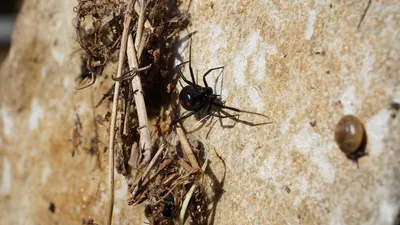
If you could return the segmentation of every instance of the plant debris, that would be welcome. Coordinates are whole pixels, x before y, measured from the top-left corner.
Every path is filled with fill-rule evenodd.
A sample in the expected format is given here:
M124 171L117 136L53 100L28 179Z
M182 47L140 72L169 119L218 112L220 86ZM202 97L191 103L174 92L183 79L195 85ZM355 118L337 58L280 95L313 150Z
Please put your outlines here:
M201 182L207 164L204 158L204 146L193 138L186 139L183 129L179 128L177 134L171 131L174 112L180 107L175 104L178 97L176 89L177 77L173 69L175 56L173 51L178 43L178 33L186 28L189 24L190 18L188 14L179 11L180 2L176 0L150 0L141 7L142 1L135 1L135 11L132 15L126 14L133 6L127 7L128 2L122 2L118 4L112 0L97 1L93 0L78 0L78 4L74 9L77 14L76 32L78 41L85 54L80 78L82 85L76 89L85 88L95 83L96 77L102 74L107 63L117 61L117 50L121 48L123 30L129 28L129 34L135 38L135 49L137 56L137 66L132 67L128 54L129 68L127 61L123 61L123 67L116 75L108 76L119 83L111 85L98 102L96 108L106 100L111 100L117 90L117 113L118 117L115 130L115 167L118 173L122 174L129 182L129 190L132 194L128 201L129 205L146 204L145 214L151 224L175 224L179 213L191 218L191 224L206 224L209 214L207 210L210 201L204 186ZM140 146L140 128L138 118L139 110L134 97L137 93L133 81L139 75L146 103L145 107L148 115L149 128L154 148L158 146L159 150L148 163L145 170L139 166L142 162L145 146ZM94 120L96 124L101 124L111 132L113 126L106 126L113 119L113 113L108 112L105 116L97 116ZM80 125L76 123L73 135L75 139L74 145L79 146ZM140 25L140 10L144 16L144 21L143 31ZM95 224L93 219L83 220L82 224ZM129 27L124 22L124 17L128 18L132 17ZM179 135L180 142L174 143L176 135ZM142 35L137 43L137 33ZM204 164L204 168L199 167Z
M202 172L201 170L196 169L190 165L190 162L186 155L183 154L179 142L175 147L171 147L166 149L153 170L146 179L137 184L140 185L136 193L133 189L138 186L131 186L130 191L135 194L128 200L128 204L136 205L146 201L146 205L145 214L151 224L173 224L181 208L187 193L194 184L199 182ZM206 195L199 195L200 192L195 192L196 203L191 203L197 206L189 209L190 215L196 215L196 213L191 211L192 209L207 208L208 202ZM202 157L204 149L196 149L196 158L204 161Z
M77 5L74 9L77 15L76 26L77 41L86 54L83 58L87 58L85 72L81 74L90 74L91 80L87 83L77 88L78 89L82 89L91 86L95 81L97 76L101 75L107 62L117 49L120 41L120 37L122 33L122 19L120 6L111 0L100 1L88 0L79 0Z

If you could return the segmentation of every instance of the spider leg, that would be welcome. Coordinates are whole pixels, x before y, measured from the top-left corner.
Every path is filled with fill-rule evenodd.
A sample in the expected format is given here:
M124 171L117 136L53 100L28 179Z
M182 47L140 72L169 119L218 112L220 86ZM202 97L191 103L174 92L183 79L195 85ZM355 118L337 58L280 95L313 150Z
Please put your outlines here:
M193 70L191 64L191 52L192 42L192 38L190 39L189 54L189 67L190 73L192 80L193 84L195 84L194 87L196 87L197 86L194 76Z
M187 63L189 63L189 61L185 61L181 63L174 67L177 69L177 67L181 67L183 65Z
M207 140L210 134L212 129L217 122L221 120L217 120L213 121L214 117L211 117L211 119L209 123L210 124L208 124L205 126L210 127L206 134L206 138Z
M91 73L91 78L90 82L86 84L79 87L75 87L76 90L80 90L88 87L93 85L95 83L96 79L96 75L93 73Z
M238 114L230 115L222 115L218 113L212 112L214 113L209 114L211 115L221 119L226 118L239 117L239 116Z
M231 128L235 127L238 121L240 121L239 118L239 116L236 117L232 115L227 113L225 114L225 112L223 113L220 112L220 113L226 115L227 117L232 116L230 117L234 122L233 124L229 124L227 125L223 124L223 120L221 119L219 119L219 120L221 127L226 128Z
M204 123L211 118L212 121L212 117L213 118L211 114L209 114L207 115L201 119L196 123L196 127L197 126L200 124Z
M183 86L180 80L178 81L181 87L183 88Z
M265 115L260 113L254 112L243 110L238 109L233 107L227 106L217 102L213 101L210 103L213 104L215 106L219 107L223 109L227 109L237 112L246 113L254 115L261 116L266 118L270 118L269 117Z
M228 109L236 112L243 112L242 110L232 107L223 105L219 103L215 102L212 102L210 103L216 106L224 109Z
M179 119L174 122L174 124L175 124L193 115L198 111L190 111L182 115Z
M214 116L221 119L224 118L240 117L239 116L238 114L232 115L228 114L230 115L222 115L218 112L214 112L210 111L212 110L213 101L211 104L210 103L207 109L207 114L211 116Z
M183 62L179 64L176 66L175 67L175 68L182 79L188 84L194 86L196 86L195 83L190 82L183 74L180 67L185 64L191 61L186 61L184 62Z
M192 39L190 39L189 50L189 60L181 63L179 65L175 66L175 68L180 76L187 84L191 85L195 88L197 88L200 86L196 84L196 81L194 75L193 69L191 65L191 55ZM189 68L191 79L193 81L190 81L184 76L180 67L182 65L187 64L185 63L189 63Z
M269 122L253 123L253 122L240 119L238 118L240 117L231 117L231 119L235 121L235 125L236 123L240 123L251 126L257 126L271 124L274 122ZM232 115L230 114L225 111L221 110L221 114L226 115ZM252 112L242 111L241 112L251 113ZM231 127L230 125L228 126L224 126L227 127ZM260 115L261 117L261 114L257 114L255 115Z
M203 76L203 82L206 88L207 86L208 88L207 80L206 82L206 77L209 73L213 71L213 70L224 69L224 66L219 67L213 68L212 68L207 71Z

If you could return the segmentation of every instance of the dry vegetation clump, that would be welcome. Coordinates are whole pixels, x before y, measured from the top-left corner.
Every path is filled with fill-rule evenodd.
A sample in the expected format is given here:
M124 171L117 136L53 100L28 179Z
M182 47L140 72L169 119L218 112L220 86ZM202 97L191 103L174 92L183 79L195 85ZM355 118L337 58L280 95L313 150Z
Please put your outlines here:
M129 181L131 196L127 202L132 205L146 204L145 214L149 220L150 224L174 224L182 211L189 211L181 217L181 221L191 215L193 224L205 224L207 220L207 206L209 202L205 189L201 186L201 182L207 163L204 157L204 148L200 143L190 139L191 145L186 144L185 147L173 140L177 135L172 129L172 122L179 109L175 103L179 93L176 91L177 77L174 70L174 60L177 56L174 50L181 43L178 39L178 33L186 28L189 24L190 19L189 14L179 11L180 1L154 0L141 5L141 1L136 1L134 7L130 7L129 2L123 2L115 0L78 0L78 4L74 9L77 15L76 30L77 40L84 52L84 62L79 89L85 88L94 84L97 76L101 75L108 63L120 60L118 54L124 43L124 30L128 28L128 33L135 41L134 51L137 58L137 66L133 70L130 60L122 60L122 74L111 75L111 78L119 83L111 85L107 92L101 94L103 95L96 107L100 105L105 100L111 101L117 105L115 113L110 110L104 117L96 118L103 125L113 121L113 115L117 117L115 126L115 142L116 170ZM150 123L146 126L150 131L152 141L151 160L143 157L145 146L141 145L141 128L138 114L142 106L146 112ZM143 88L140 93L135 87L134 78L140 76L140 84ZM138 105L136 95L143 94L146 105ZM127 15L131 19L129 27L125 26ZM94 224L93 220L84 220L83 224ZM113 98L116 92L118 97L117 102ZM201 169L198 163L205 164ZM128 59L130 52L128 43ZM158 149L155 155L153 149ZM108 132L113 130L111 125ZM145 19L142 22L140 15ZM143 6L145 11L140 11ZM132 13L128 11L133 8ZM190 199L190 203L185 204ZM111 134L110 139L114 138Z

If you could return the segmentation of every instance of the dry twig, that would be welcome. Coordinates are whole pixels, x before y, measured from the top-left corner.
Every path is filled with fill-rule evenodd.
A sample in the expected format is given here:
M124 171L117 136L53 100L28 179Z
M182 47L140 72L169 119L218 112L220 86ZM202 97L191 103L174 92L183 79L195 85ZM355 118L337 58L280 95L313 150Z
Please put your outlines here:
M368 11L371 4L372 0L368 0L367 6L366 7L361 18L359 23L357 27L357 29L360 29L362 23Z
M201 176L199 176L197 181L194 182L190 189L187 193L183 202L179 218L179 225L183 225L184 224L185 216L190 200L192 197L192 196L198 185L198 180L200 180L203 176L208 165L208 159L206 159L201 169L202 171Z
M152 159L148 165L145 171L141 177L139 179L136 184L135 188L132 193L132 197L135 198L139 189L141 186L144 180L150 171L151 169L154 165L158 158L161 154L162 153L164 148L165 148L165 144L163 144L158 150L157 152Z
M176 130L181 143L182 149L189 160L191 164L191 166L195 168L196 169L200 169L200 167L197 161L195 156L192 151L189 143L185 135L183 130L180 125L176 127Z
M116 82L114 91L112 111L111 118L110 130L109 145L109 149L108 182L109 190L108 194L109 204L109 211L107 219L107 224L110 225L112 224L112 219L114 200L114 149L115 129L117 113L117 109L119 94L120 82ZM121 45L119 55L118 67L117 72L117 77L121 77L126 47L127 39L132 16L133 9L133 5L134 1L132 0L128 4L127 12L125 12L124 27L121 41Z
M135 76L132 80L132 84L134 95L135 102L137 109L140 137L140 144L138 150L143 152L142 160L139 165L140 168L148 164L151 159L152 143L149 126L147 115L146 107L143 95L143 91L140 76ZM135 50L139 47L141 41L145 41L142 37L143 35L144 17L146 2L142 0L142 3L138 23L138 29L136 34L135 47L133 44L133 40L132 35L129 35L127 49L128 63L131 71L132 70L139 67L139 60L142 53Z

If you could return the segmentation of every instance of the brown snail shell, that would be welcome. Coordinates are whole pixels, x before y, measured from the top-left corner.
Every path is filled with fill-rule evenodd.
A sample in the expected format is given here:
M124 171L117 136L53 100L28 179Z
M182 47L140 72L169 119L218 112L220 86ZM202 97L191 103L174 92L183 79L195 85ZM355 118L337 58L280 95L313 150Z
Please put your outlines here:
M352 115L347 115L343 117L338 123L335 130L335 140L342 152L345 153L348 158L355 160L360 157L367 154L364 151L366 136L364 127L361 121L356 117Z

